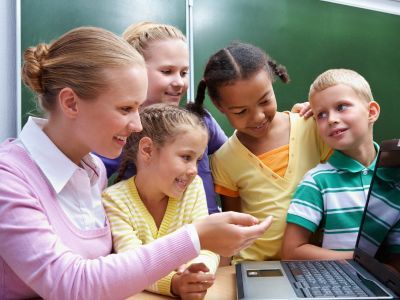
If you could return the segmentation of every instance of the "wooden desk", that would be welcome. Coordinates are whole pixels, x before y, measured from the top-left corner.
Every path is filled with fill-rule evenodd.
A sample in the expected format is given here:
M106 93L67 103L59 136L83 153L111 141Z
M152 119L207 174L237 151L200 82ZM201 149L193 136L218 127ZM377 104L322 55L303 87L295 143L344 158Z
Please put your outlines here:
M227 300L236 300L235 270L233 266L226 266L218 268L216 275L216 279L214 285L208 289L205 299L208 300L218 300L222 299ZM154 294L145 291L139 294L128 298L127 300L160 300L173 299L173 298L165 296Z

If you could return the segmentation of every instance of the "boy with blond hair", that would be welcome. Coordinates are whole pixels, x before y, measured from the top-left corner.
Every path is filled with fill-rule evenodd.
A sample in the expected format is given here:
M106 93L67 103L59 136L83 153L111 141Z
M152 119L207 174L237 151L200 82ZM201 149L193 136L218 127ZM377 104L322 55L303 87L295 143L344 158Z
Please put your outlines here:
M378 118L380 110L378 103L374 101L369 84L361 75L354 71L346 69L331 69L318 76L310 87L309 99L320 136L335 151L326 163L322 163L307 172L292 198L287 217L287 224L282 251L282 259L347 259L352 257L371 180L379 147L373 140L373 125ZM323 229L322 247L317 246L310 243L310 237L319 228Z

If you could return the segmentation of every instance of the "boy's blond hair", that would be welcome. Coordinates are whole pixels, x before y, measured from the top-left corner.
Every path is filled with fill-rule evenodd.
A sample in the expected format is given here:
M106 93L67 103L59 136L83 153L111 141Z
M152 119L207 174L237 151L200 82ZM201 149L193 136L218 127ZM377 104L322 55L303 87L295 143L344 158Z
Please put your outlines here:
M373 96L369 85L365 78L358 73L352 70L346 69L330 69L319 75L310 86L309 95L308 100L316 93L324 90L330 87L341 84L348 86L353 89L356 94L361 98L366 100L368 102L373 101Z

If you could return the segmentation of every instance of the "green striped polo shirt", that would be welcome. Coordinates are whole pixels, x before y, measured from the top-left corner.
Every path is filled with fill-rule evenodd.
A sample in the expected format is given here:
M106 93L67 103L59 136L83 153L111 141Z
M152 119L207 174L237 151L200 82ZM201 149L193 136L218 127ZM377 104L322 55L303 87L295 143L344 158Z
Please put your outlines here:
M368 168L339 151L335 150L327 162L318 165L314 168L307 172L303 179L298 186L293 197L288 211L287 222L293 223L305 228L314 233L320 227L323 231L323 238L322 247L328 249L345 251L354 250L355 245L363 212L366 202L369 188L375 165L376 157ZM379 146L374 142L375 147L378 153Z

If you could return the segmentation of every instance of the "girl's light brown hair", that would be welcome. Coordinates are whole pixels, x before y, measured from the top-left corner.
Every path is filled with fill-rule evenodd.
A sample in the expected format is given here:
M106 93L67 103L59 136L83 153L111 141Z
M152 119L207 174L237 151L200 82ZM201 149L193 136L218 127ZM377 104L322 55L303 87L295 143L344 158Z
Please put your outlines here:
M22 71L22 79L29 88L37 94L39 105L46 111L53 111L59 91L66 87L73 89L76 94L83 99L90 99L95 98L108 87L106 69L133 66L145 67L144 61L140 54L124 40L111 32L104 29L93 27L79 27L66 33L56 40L49 44L42 43L25 50Z
M175 39L179 39L186 42L186 38L182 32L178 28L171 25L149 22L139 22L141 23L134 24L130 26L125 30L123 34L123 38L141 54L142 54L146 60L146 50L151 42L165 40Z
M126 171L128 166L133 163L136 164L139 142L144 137L149 137L159 149L160 148L168 143L172 143L178 135L182 134L186 129L191 128L194 130L203 130L208 137L208 131L203 121L195 114L184 108L166 104L158 103L145 107L140 113L140 117L143 128L141 132L132 133L129 137L125 146L116 182L122 178Z

